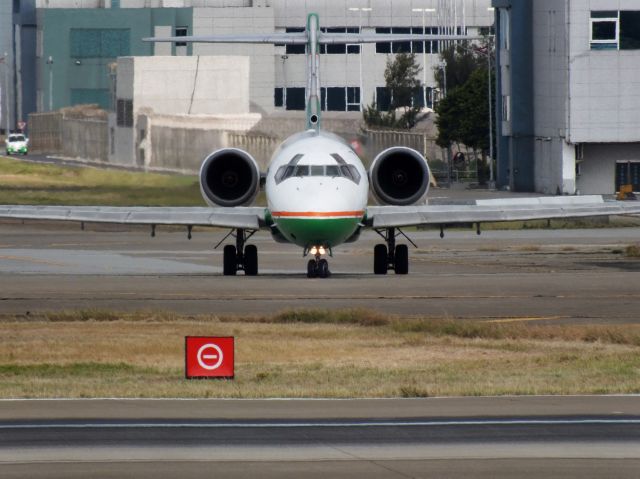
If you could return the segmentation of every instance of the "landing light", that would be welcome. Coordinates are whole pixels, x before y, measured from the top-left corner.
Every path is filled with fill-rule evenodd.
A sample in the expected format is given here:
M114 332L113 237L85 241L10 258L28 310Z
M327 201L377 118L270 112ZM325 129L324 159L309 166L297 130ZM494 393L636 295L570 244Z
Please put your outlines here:
M323 246L319 246L319 247L314 246L310 248L309 252L311 255L315 255L319 254L320 255L324 255L326 252L325 248Z
M326 252L324 247L320 246L318 249L318 253L321 255L324 255Z

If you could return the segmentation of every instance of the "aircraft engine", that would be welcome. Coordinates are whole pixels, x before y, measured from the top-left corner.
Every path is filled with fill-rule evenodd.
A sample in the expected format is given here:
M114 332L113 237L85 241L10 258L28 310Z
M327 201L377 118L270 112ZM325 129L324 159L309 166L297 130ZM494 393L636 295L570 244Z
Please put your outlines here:
M233 207L249 205L255 200L260 188L260 171L257 163L253 157L245 151L234 148L225 148L213 152L206 157L202 164L199 175L201 192L206 202L211 206Z
M374 197L379 204L403 206L417 204L426 197L429 188L430 172L426 159L417 151L407 147L391 147L378 154L374 160L369 170L370 183Z

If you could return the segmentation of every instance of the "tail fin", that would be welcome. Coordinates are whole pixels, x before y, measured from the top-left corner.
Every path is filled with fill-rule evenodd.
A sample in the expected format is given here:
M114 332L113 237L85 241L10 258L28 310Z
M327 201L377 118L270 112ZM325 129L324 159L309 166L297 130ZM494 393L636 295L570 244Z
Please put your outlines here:
M306 44L307 66L306 113L306 125L307 129L319 130L321 116L319 70L319 45L326 44L356 44L397 41L407 41L476 40L484 38L479 36L451 35L399 34L359 34L327 33L321 32L319 24L319 15L312 13L307 16L306 31L294 33L240 34L169 37L159 37L143 38L143 41L152 42L182 42L205 43L241 43L299 45Z

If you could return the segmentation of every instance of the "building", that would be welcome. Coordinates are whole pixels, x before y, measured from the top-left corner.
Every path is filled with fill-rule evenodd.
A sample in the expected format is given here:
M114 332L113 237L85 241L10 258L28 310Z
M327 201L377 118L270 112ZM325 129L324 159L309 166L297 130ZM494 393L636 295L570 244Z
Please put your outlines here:
M36 111L36 61L35 57L36 29L35 0L13 0L0 3L0 129L17 129L22 121L26 121L29 113Z
M515 190L559 194L612 194L623 184L633 184L634 191L640 191L640 3L634 0L493 0L496 16L498 70L497 87L497 110L498 182Z
M331 32L396 33L449 33L465 31L474 35L493 24L493 13L487 10L491 0L328 0L321 2L303 2L299 0L38 0L38 109L44 111L83 102L91 102L109 106L112 87L108 67L118 56L159 55L242 55L250 58L250 107L252 112L263 114L304 109L305 63L304 46L196 44L192 45L148 44L140 40L146 36L226 34L231 33L262 33L298 31L304 28L308 12L318 12L322 26ZM358 45L336 45L323 48L321 58L322 106L325 110L338 112L361 111L362 105L376 101L383 109L390 102L385 92L383 74L389 54L407 50L417 52L417 59L424 67L425 90L416 94L415 102L431 106L435 94L433 69L439 66L438 42L405 42Z
M8 128L14 128L15 124L15 95L13 78L15 73L14 64L12 22L13 2L0 2L0 130L4 130Z

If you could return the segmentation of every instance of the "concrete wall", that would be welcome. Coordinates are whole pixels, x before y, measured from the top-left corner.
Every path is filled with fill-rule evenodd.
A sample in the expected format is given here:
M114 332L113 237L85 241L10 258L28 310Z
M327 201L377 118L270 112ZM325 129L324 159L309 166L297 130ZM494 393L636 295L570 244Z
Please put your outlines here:
M94 120L96 119L77 119L70 118L64 119L61 131L62 135L62 143L61 154L66 157L105 162L108 161L108 138L107 123L106 119Z
M615 194L615 172L616 162L621 161L640 161L640 143L620 143L618 144L587 144L583 145L583 160L580 164L581 173L577 180L577 188L583 194Z
M236 56L217 56L173 57L122 57L118 59L118 98L130 98L134 100L134 115L142 108L149 108L159 114L241 114L249 112L249 58ZM121 73L120 67L126 65Z
M32 153L57 153L61 151L62 137L62 113L58 111L55 112L41 113L35 113L30 115L28 120L30 133L29 140L29 148Z
M99 110L88 108L87 115L83 115L78 112L61 110L53 112L29 114L30 134L30 150L35 153L41 153L56 154L68 157L97 161L108 161L108 124L105 112Z
M571 143L592 142L631 142L640 141L640 64L640 50L591 50L589 41L590 17L590 10L640 10L640 3L636 0L573 0L569 3L571 10L569 66L570 64L570 109L568 121L568 138Z

